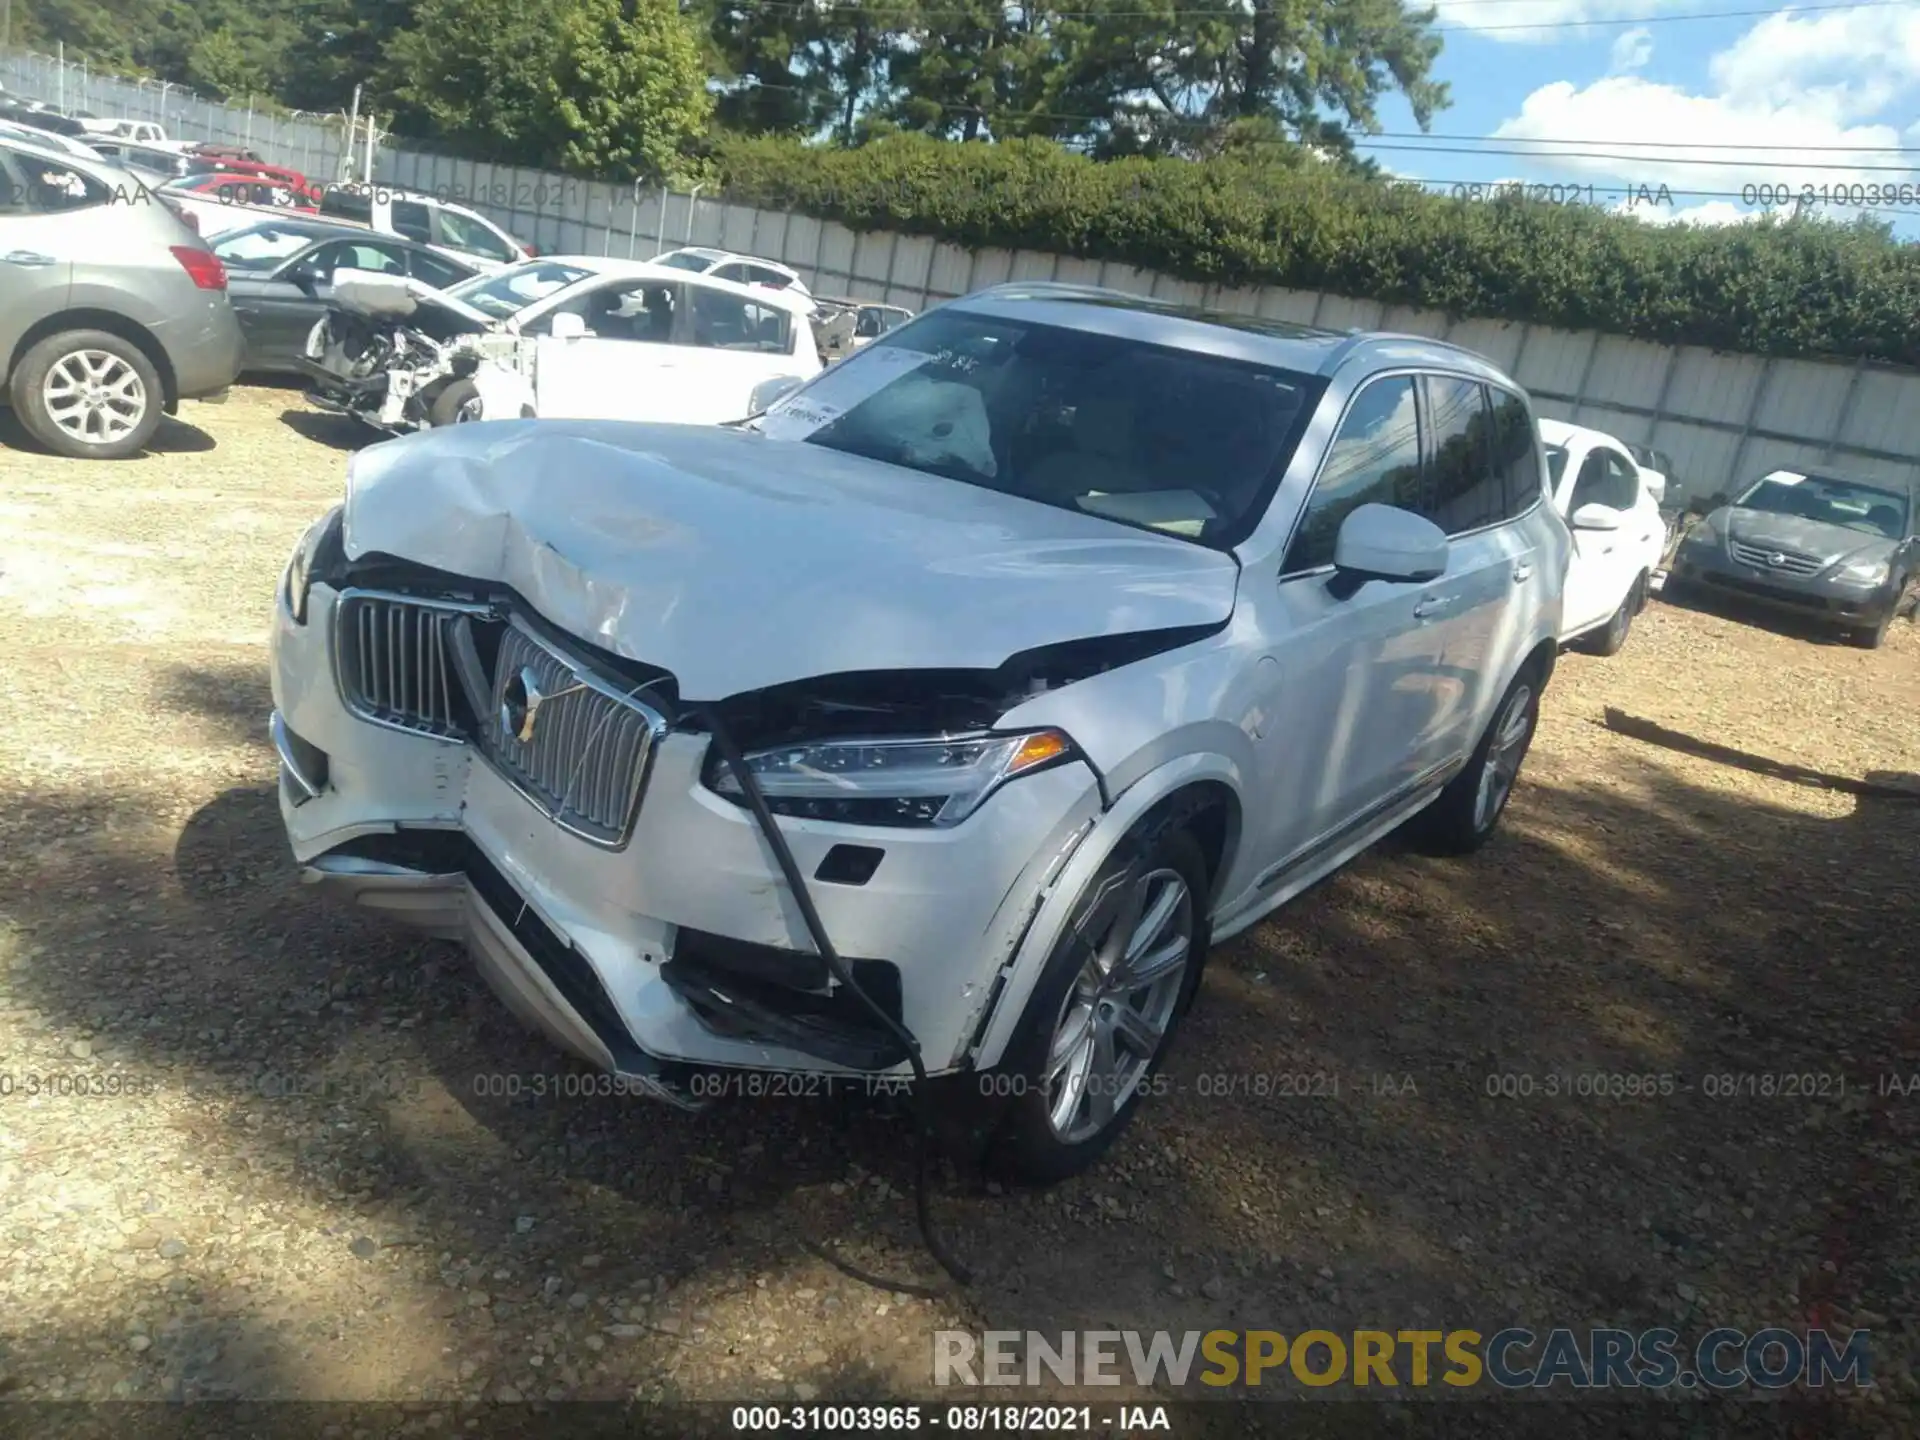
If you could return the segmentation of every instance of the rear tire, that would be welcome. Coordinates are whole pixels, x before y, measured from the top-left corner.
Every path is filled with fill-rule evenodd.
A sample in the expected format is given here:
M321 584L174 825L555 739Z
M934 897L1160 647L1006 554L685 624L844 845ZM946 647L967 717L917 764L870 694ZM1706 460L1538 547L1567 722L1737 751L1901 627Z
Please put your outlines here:
M96 330L74 330L47 336L28 350L15 370L10 387L11 404L32 438L56 454L77 459L125 459L145 449L159 425L164 405L164 391L155 366L139 348L117 334Z
M1014 1091L986 1160L988 1169L1017 1182L1048 1185L1082 1173L1096 1163L1126 1127L1155 1077L1198 983L1207 943L1208 873L1205 858L1193 836L1174 822L1124 842L1083 891L1070 922L1043 970L1000 1068L980 1079ZM1150 980L1135 987L1125 981L1142 975Z
M1492 836L1507 805L1537 727L1541 689L1536 665L1528 664L1510 685L1466 767L1446 785L1437 799L1409 823L1408 834L1417 847L1431 854L1460 856L1479 850Z
M428 407L429 424L434 428L480 420L485 418L477 386L471 379L459 378L451 381L435 397Z

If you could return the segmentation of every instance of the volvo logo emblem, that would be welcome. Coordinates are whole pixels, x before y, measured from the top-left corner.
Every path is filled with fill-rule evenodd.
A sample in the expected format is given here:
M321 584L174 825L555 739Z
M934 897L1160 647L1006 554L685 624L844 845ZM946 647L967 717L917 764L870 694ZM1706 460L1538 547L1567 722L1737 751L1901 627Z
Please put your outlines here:
M498 718L502 734L524 745L531 744L542 707L550 702L593 687L583 681L549 692L542 690L539 673L531 666L525 666L509 679L503 691Z
M500 728L506 736L523 744L531 743L540 708L549 697L541 690L537 672L530 666L523 668L509 680L504 690L499 715Z
M1785 565L1787 561L1787 556L1779 552L1773 552L1768 557L1768 564L1772 567L1780 567Z

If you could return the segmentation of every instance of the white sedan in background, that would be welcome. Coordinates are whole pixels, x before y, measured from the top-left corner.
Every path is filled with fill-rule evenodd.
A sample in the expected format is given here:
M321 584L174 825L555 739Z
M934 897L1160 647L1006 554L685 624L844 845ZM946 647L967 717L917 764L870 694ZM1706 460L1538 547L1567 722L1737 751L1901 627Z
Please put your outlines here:
M1537 423L1548 463L1553 503L1573 531L1574 547L1565 584L1561 643L1584 639L1594 652L1611 656L1623 647L1634 616L1643 608L1665 548L1665 524L1658 510L1658 496L1622 441L1604 432L1542 418Z
M400 277L336 276L332 310L309 337L306 369L318 379L312 399L394 433L465 421L510 418L598 419L710 424L747 418L758 394L792 388L822 370L809 321L811 302L802 296L717 280L649 262L590 256L553 256L476 278L442 292Z

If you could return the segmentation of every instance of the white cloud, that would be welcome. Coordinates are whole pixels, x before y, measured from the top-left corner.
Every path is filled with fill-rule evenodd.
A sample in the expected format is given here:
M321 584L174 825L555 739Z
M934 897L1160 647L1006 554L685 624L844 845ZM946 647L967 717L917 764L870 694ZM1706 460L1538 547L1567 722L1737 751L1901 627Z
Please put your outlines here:
M1856 94L1835 95L1830 88L1769 96L1771 80L1758 93L1745 87L1702 96L1630 75L1615 75L1582 87L1566 80L1540 87L1526 98L1518 115L1502 123L1494 134L1508 140L1527 142L1552 156L1539 162L1557 175L1583 176L1597 186L1705 191L1726 198L1765 184L1797 194L1806 187L1913 181L1912 169L1880 170L1897 158L1872 151L1900 143L1893 124L1865 122L1872 112Z
M1611 69L1615 74L1643 68L1651 61L1654 45L1652 32L1645 27L1636 27L1621 33L1614 41L1611 51Z
M1764 212L1743 209L1736 203L1724 200L1712 200L1692 205L1675 205L1651 204L1623 199L1611 207L1614 213L1628 215L1644 223L1662 226L1677 224L1712 227L1754 222Z
M1838 123L1874 116L1920 80L1920 6L1910 9L1875 9L1828 13L1802 19L1789 12L1769 16L1712 59L1709 72L1724 96L1742 104L1819 109Z
M1635 19L1665 10L1686 11L1699 8L1688 0L1433 0L1440 25L1476 30L1489 39L1515 44L1549 44L1590 37L1592 32L1577 26L1576 22L1600 23L1629 17Z

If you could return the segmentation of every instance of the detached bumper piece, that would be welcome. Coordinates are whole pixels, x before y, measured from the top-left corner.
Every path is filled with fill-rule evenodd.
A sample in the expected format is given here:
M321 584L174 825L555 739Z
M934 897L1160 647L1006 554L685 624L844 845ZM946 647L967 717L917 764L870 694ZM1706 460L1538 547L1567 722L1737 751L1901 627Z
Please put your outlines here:
M326 753L301 737L287 725L282 715L276 710L270 715L269 732L280 761L281 782L296 806L318 797L327 787L329 775L329 758Z
M910 1056L895 1034L880 1024L869 1009L845 987L829 989L830 975L821 956L747 943L683 928L678 934L673 958L661 968L660 977L717 1034L785 1047L852 1070L884 1071L906 1062ZM859 986L897 1023L902 1017L902 993L899 967L886 961L852 960L849 965Z

